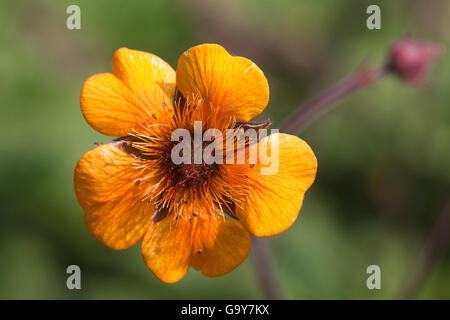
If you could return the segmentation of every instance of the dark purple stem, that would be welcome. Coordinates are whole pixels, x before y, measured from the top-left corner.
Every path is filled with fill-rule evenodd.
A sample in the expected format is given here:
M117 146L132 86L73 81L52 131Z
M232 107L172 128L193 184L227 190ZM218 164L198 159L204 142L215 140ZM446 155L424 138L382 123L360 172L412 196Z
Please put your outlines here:
M377 68L365 69L358 71L347 79L343 80L317 96L299 108L285 124L281 127L280 131L293 134L304 129L309 123L329 109L332 103L357 90L366 87L382 77L390 71L383 67ZM272 260L262 238L252 237L252 253L258 276L262 285L265 295L270 299L282 299L283 297L281 288L274 271Z
M433 60L441 52L436 44L422 42L409 38L395 41L389 51L389 59L384 66L376 68L368 68L357 71L353 75L324 91L298 109L285 124L281 127L280 131L285 133L294 134L304 129L316 118L332 108L334 103L347 95L370 85L387 74L395 74L407 83L418 84L424 80ZM425 281L427 275L449 242L450 224L450 195L448 202L430 234L421 262L411 280L404 289L403 297L414 297ZM253 238L253 255L257 264L257 270L267 296L274 299L280 296L281 291L273 271L272 262L268 258L268 253L262 239Z
M331 109L333 103L353 92L368 86L388 73L390 71L384 67L380 68L370 68L359 70L348 78L341 81L330 88L324 91L298 109L286 123L281 127L280 131L287 133L294 134L302 130L317 117L322 114Z
M431 271L450 242L450 192L441 212L438 217L428 237L425 247L412 272L405 281L405 283L399 295L400 299L415 299L425 283Z
M253 262L263 290L265 295L269 299L274 300L278 300L283 299L282 291L279 282L274 271L274 267L270 255L269 251L265 245L262 238L251 236L252 240L252 248Z

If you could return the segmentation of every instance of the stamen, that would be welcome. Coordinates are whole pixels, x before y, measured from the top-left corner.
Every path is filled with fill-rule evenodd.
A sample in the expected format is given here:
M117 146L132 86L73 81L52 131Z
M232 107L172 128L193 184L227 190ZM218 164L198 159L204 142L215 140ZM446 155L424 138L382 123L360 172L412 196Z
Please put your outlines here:
M192 132L194 121L202 121L204 130L211 128L218 128L224 131L229 128L258 129L266 128L271 122L241 122L223 115L223 108L213 107L200 99L191 96L187 101L177 89L173 98L173 108L167 108L166 102L162 102L163 108L157 117L155 113L148 112L148 118L157 118L159 123L150 123L146 120L134 131L127 136L116 139L112 143L127 153L140 160L135 162L133 167L142 172L134 182L135 186L141 186L135 194L140 200L154 206L152 225L169 216L178 222L180 217L194 225L197 221L199 216L208 215L215 218L219 216L237 219L236 208L241 206L241 196L247 193L252 183L244 173L240 176L230 175L228 169L219 164L208 164L204 161L198 164L192 162L177 165L172 162L171 152L177 142L171 140L172 131L179 128L184 128ZM247 147L250 142L246 141ZM250 163L251 168L255 165Z

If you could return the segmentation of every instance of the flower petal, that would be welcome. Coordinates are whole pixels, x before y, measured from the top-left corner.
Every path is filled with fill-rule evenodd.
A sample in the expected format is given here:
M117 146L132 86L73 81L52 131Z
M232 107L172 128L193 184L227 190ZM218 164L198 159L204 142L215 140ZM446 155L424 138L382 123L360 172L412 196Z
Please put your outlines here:
M169 64L157 56L146 52L132 50L125 48L120 48L115 52L113 60L113 74L117 76L136 96L143 104L143 108L147 111L152 112L157 112L162 109L164 103L168 106L171 102L175 92L176 84L176 79L175 72Z
M177 87L187 99L194 98L202 98L213 107L221 107L227 115L236 117L237 120L248 121L263 111L267 104L269 99L269 90L268 83L263 73L254 63L247 59L242 57L232 57L222 46L215 44L202 44L194 47L183 53L178 61L177 72Z
M168 283L173 283L178 281L185 276L189 268L189 263L192 247L192 225L183 219L176 221L170 215L162 220L152 225L144 237L142 244L141 250L144 260L151 271L162 281Z
M208 213L189 217L185 215L176 220L173 216L167 217L151 226L144 238L141 248L144 260L153 273L161 280L168 283L178 282L186 273L191 265L205 275L214 277L222 275L234 269L245 260L250 249L250 236L239 223L231 219L220 216L216 218Z
M140 200L138 196L142 192L143 184L139 183L142 175L141 171L132 167L138 160L111 144L104 144L84 154L76 166L74 178L75 191L79 202L85 212L85 222L90 233L100 242L113 249L125 249L135 244L141 240L150 223L153 212L153 206Z
M175 90L175 72L168 64L158 57L149 53L122 48L116 51L113 60L113 73L96 74L88 79L83 86L80 99L82 112L87 122L96 130L106 135L113 136L125 136L134 130L138 130L139 125L147 121L151 123L165 107L171 107L171 103Z
M213 222L218 228L212 247L203 247L200 252L198 251L192 253L191 265L196 269L200 271L206 276L215 277L223 275L229 272L241 264L247 258L251 245L250 236L240 223L233 219L220 217L219 219Z
M317 169L317 161L313 152L309 146L298 137L286 134L273 134L258 142L259 148L267 142L267 149L273 154L278 147L279 156L278 171L273 174L261 174L261 169L268 169L269 165L263 165L258 156L258 163L252 167L248 164L242 165L234 165L233 169L235 174L243 175L252 186L252 191L244 196L241 206L237 206L236 213L240 221L249 232L256 236L271 236L281 233L292 225L300 211L305 193L314 181Z
M145 113L142 109L138 100L135 96L117 77L110 73L105 73L101 74L96 74L90 77L85 83L82 90L80 99L82 114L90 126L100 133L111 136L123 136L127 135L134 129L138 127L138 122L145 117Z

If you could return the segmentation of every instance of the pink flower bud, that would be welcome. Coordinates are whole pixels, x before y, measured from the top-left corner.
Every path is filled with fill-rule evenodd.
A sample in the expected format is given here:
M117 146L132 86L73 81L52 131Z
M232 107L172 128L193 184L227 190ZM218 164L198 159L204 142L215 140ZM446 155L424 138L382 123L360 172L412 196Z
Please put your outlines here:
M388 66L391 71L395 73L403 79L411 84L418 85L422 84L426 79L430 68L435 58L441 53L442 50L437 44L420 42L411 37L407 37L396 42L391 46L389 62Z

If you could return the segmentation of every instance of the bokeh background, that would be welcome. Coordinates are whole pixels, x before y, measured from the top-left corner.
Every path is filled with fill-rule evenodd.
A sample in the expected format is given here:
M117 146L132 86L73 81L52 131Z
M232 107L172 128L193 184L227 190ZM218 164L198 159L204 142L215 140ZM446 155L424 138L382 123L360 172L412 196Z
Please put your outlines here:
M113 52L122 46L155 53L175 67L180 53L192 46L206 42L220 43L233 54L250 58L266 73L271 89L270 104L260 119L270 118L275 128L279 127L303 101L362 66L382 64L391 41L408 34L450 47L450 2L445 0L421 1L369 1L227 0L131 1L103 0L92 1L8 0L0 4L0 298L17 299L198 299L255 299L264 297L251 257L234 271L220 278L207 278L192 269L181 282L169 285L160 282L146 267L141 257L139 245L124 251L114 251L102 245L89 235L83 221L83 212L76 200L73 187L73 169L83 153L93 148L93 141L109 141L88 126L80 113L79 96L83 82L94 73L110 71ZM439 58L427 84L416 89L391 76L343 100L338 108L321 118L300 135L315 151L319 164L317 180L308 193L299 220L287 231L266 241L281 288L288 299L394 299L413 275L430 232L448 194L450 185L450 61L445 53ZM447 249L434 263L416 297L425 299L450 298L450 253ZM381 6L382 29L370 31L365 26L367 7L370 3ZM380 265L382 274L382 289L369 291L366 286L366 267L372 264ZM82 290L66 289L66 266L78 264L82 271ZM66 9L71 3L81 6L81 30L68 30Z

